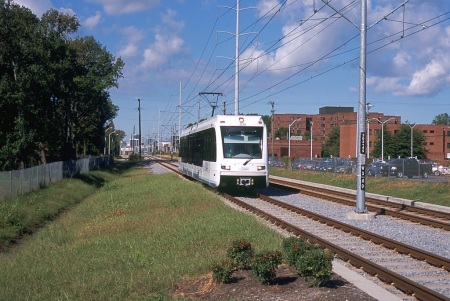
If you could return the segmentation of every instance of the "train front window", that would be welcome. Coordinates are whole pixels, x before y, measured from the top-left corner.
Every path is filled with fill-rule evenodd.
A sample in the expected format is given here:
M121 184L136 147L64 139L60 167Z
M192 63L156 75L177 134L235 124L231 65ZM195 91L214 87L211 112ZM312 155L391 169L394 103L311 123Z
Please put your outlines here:
M253 158L258 159L262 158L263 127L253 127L231 126L222 126L221 129L224 158Z

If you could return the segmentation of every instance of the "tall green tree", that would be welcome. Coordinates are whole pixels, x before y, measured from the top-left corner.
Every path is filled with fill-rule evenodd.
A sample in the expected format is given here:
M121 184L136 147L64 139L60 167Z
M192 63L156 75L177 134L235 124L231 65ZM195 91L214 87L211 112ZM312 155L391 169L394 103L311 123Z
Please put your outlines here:
M0 109L3 113L0 123L0 140L3 144L0 148L0 168L5 169L25 167L30 162L34 165L39 159L38 130L37 126L40 107L39 101L35 102L34 98L42 99L42 93L39 89L45 82L45 71L40 66L42 55L40 44L39 19L29 10L9 2L1 1L0 6Z
M387 160L388 158L393 159L399 157L411 157L411 136L413 140L413 156L417 156L419 158L427 158L427 152L424 146L425 139L422 132L415 128L412 128L412 137L411 134L411 129L412 125L406 124L402 124L397 132L393 135L388 129L388 125L384 125L384 141L383 145L384 149L384 159ZM375 157L382 158L381 153L382 143L381 130L377 136L377 141L375 144L372 154Z
M399 129L395 134L396 150L397 156L404 157L411 157L411 138L412 140L412 145L413 149L412 156L420 158L427 158L427 152L424 146L425 139L422 131L414 128L412 124L402 124Z
M433 118L432 124L439 125L450 125L450 118L449 114L445 113L437 115L434 119Z
M96 155L103 152L105 126L116 116L118 108L112 103L108 90L118 85L118 79L122 77L123 61L115 58L92 37L74 37L79 27L79 22L74 15L62 13L56 10L49 10L39 19L27 9L4 0L0 0L0 110L7 113L0 120L0 169L10 169L43 163L47 161L72 159L84 155Z
M324 143L322 148L323 152L323 157L329 157L333 156L335 157L339 157L340 151L340 128L338 127L334 127L330 132L325 142Z
M287 136L288 132L289 131L287 127L281 127L275 131L275 137L281 140L287 140Z
M392 133L388 131L388 125L385 125L381 128L383 128L383 135L381 131L379 131L377 135L377 139L375 143L374 148L371 154L372 156L380 159L383 158L386 160L389 158L393 159L397 157L397 153L396 155L397 150L395 146L394 138ZM384 156L382 156L382 155L382 150L383 148Z

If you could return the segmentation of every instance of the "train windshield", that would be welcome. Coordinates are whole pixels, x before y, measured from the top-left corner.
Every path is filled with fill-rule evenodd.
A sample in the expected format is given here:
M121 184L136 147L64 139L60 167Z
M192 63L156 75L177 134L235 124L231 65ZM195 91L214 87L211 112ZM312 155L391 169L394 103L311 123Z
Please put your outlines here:
M258 159L262 158L263 127L233 126L223 126L221 128L222 138L223 152L225 158L251 158Z

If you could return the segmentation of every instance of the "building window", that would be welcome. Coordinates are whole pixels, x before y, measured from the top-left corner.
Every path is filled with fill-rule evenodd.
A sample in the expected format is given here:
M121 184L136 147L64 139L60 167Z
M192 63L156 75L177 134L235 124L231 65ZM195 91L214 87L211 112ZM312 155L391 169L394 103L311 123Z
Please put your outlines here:
M450 143L447 143L447 149L450 149Z
M430 142L430 145L434 145L434 142Z
M320 117L320 119L321 121L325 121L325 117Z
M430 130L430 134L433 134L434 132L434 130Z
M423 130L423 132L425 135L428 131L427 130Z
M321 124L321 127L324 128L325 128L325 124Z

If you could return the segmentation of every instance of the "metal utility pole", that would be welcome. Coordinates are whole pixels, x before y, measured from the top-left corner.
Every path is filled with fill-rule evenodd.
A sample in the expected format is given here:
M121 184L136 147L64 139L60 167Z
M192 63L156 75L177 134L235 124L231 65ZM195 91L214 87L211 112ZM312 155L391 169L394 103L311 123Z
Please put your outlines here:
M239 72L240 68L239 45L239 36L241 35L239 32L239 17L240 11L245 9L240 9L240 0L236 0L236 8L231 7L227 7L227 8L232 9L236 11L236 31L234 35L235 35L235 59L234 57L235 63L235 110L234 115L239 115Z
M224 101L223 104L223 112L222 110L223 115L226 115L226 101Z
M179 148L181 136L181 113L182 95L182 89L181 82L180 82L179 99L179 104L178 125L178 132L177 147L177 151L179 151Z
M274 108L275 102L273 101L268 102L270 103L272 107L271 111L272 115L271 122L271 136L272 144L271 142L272 150L271 152L272 156L273 159L274 155L274 116L275 110Z
M361 0L361 14L360 37L360 88L358 114L358 128L357 143L358 147L356 175L357 175L357 196L355 213L367 213L367 209L365 203L365 168L366 140L366 62L366 46L367 24L366 26L367 18L367 0Z
M366 144L366 65L366 47L367 43L366 39L367 35L367 31L370 27L367 26L367 0L361 0L361 23L359 28L360 32L360 87L358 111L358 120L356 141L357 149L356 156L357 154L357 163L356 172L357 180L356 187L357 185L356 194L356 206L355 213L368 213L365 203L365 158L367 145ZM328 0L322 0L323 3L328 6L343 18L358 28L355 24L338 10L331 5ZM406 4L410 0L406 0L392 11L374 24L377 24L398 9Z
M141 160L142 151L141 148L141 113L140 102L140 98L138 98L138 104L139 120L139 160Z
M238 0L237 0L236 9L236 41L235 60L236 58L235 65L235 115L239 115L239 11L240 13L239 5L240 1Z

